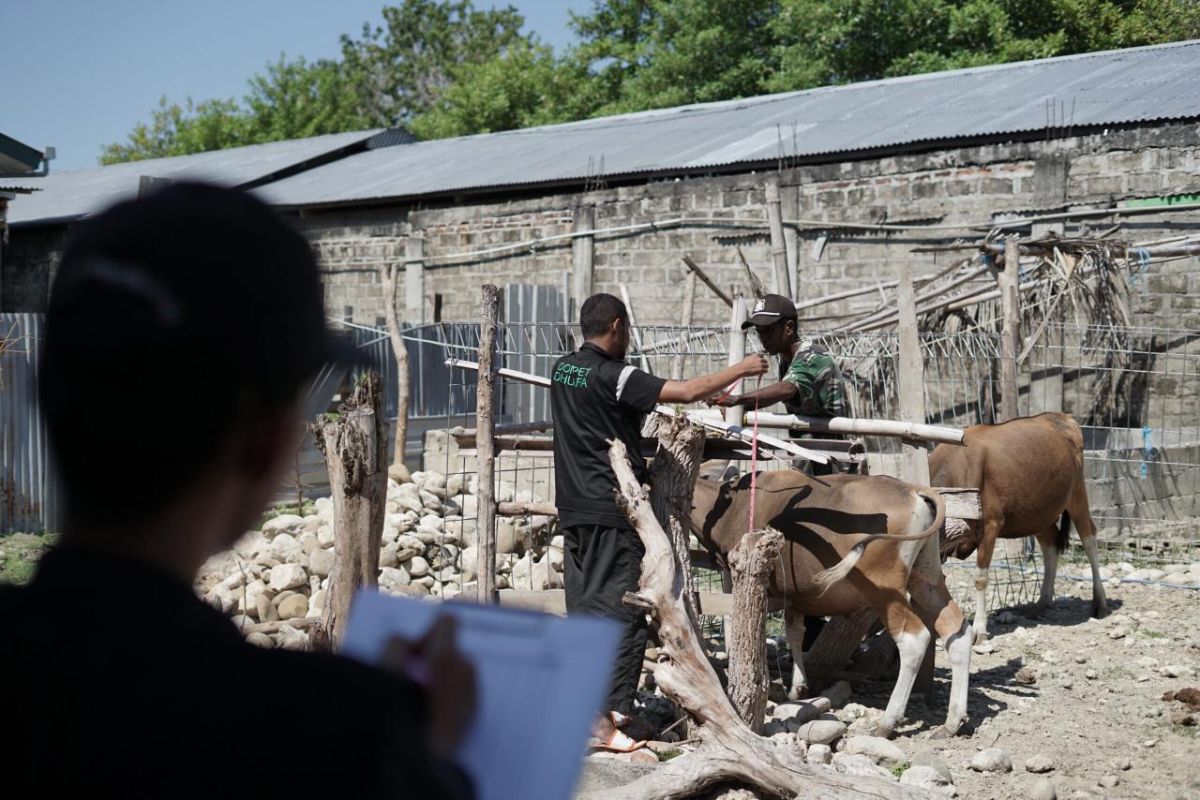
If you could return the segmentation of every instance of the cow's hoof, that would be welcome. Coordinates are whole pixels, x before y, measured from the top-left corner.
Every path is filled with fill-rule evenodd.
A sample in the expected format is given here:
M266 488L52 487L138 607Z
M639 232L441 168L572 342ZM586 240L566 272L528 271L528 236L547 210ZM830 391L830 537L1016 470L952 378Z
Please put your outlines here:
M1102 619L1108 616L1110 613L1106 603L1093 603L1091 617L1098 619Z
M987 631L973 630L973 644L981 644L987 641L990 637Z
M930 731L929 738L935 740L946 740L951 738L955 735L955 731L952 731L944 725L940 725Z
M790 701L799 701L806 698L809 693L807 685L803 685L798 687L794 687L788 691L787 696Z

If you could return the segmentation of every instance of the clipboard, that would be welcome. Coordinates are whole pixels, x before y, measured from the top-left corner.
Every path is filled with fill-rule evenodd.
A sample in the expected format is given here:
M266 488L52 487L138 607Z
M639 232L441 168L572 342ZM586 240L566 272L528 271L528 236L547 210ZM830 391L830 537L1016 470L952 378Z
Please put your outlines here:
M387 595L364 589L355 596L347 626L342 653L365 662L377 665L390 638L419 639L440 615L449 614L458 622L458 647L475 667L478 684L476 716L458 751L459 762L473 780L480 800L534 797L544 800L569 800L578 780L590 730L605 701L622 629L616 622L595 617L561 618L550 614L454 601L437 603Z

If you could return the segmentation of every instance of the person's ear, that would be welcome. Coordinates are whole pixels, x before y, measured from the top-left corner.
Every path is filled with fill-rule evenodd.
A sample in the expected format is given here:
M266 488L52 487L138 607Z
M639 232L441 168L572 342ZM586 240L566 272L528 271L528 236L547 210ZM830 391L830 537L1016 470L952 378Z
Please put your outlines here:
M609 332L614 336L619 338L621 334L624 322L626 322L619 316L614 318L614 319L610 326Z

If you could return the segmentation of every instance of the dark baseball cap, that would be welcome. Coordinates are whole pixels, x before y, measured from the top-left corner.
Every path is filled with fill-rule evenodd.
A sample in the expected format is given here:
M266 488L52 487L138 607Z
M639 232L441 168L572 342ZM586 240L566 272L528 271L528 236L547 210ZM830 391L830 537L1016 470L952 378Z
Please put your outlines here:
M741 324L742 331L754 326L768 326L784 319L797 319L797 311L792 301L784 296L776 294L767 294L756 302L748 319Z
M271 209L245 192L199 183L177 183L135 200L120 203L81 224L58 269L48 308L46 359L56 359L55 366L124 371L135 366L178 378L176 389L206 393L191 377L271 400L285 399L328 362L364 363L358 351L327 328L316 261L308 243Z

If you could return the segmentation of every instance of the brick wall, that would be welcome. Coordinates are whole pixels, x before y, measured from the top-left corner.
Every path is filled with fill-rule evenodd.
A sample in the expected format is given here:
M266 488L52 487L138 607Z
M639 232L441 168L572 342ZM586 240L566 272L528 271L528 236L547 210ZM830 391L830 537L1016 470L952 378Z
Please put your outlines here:
M573 267L570 240L548 243L535 250L458 259L454 255L570 232L577 207L593 206L596 230L686 218L685 226L632 233L600 233L595 236L594 290L614 292L625 283L640 323L677 324L683 297L681 254L689 253L720 286L746 288L736 249L739 245L768 286L771 278L762 174L690 178L578 193L549 194L534 198L409 210L398 208L309 215L301 221L311 239L360 239L363 244L322 247L330 311L353 305L355 320L373 322L379 313L378 276L359 264L376 256L369 238L382 232L393 237L417 232L426 238L426 303L441 294L442 319L474 319L481 282L560 284ZM1193 124L1097 134L1045 142L998 144L786 169L781 176L786 217L834 222L881 222L986 223L1005 216L1104 205L1131 198L1200 191L1200 129ZM813 247L822 230L801 230L798 239L799 298L808 299L893 278L902 264L921 274L947 267L959 254L912 254L915 246L948 243L971 232L956 231L892 234L839 234L829 237L818 260ZM1194 259L1153 266L1136 297L1134 310L1144 323L1200 329L1200 277ZM1122 229L1131 239L1144 240L1192 229L1179 223L1196 216L1175 215L1128 216ZM697 293L696 323L722 324L728 310L702 285ZM1066 236L1104 228L1111 223L1083 220L1048 227ZM810 315L844 313L876 301L869 296L815 309ZM393 242L393 254L402 253L402 243Z

